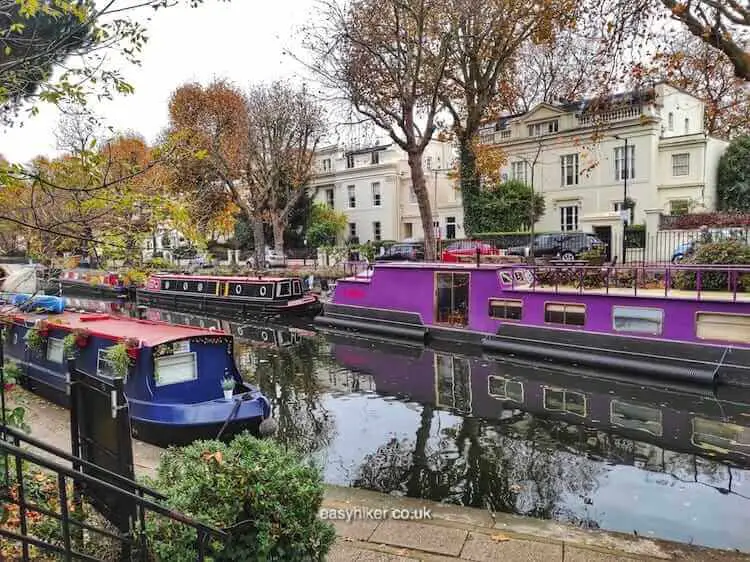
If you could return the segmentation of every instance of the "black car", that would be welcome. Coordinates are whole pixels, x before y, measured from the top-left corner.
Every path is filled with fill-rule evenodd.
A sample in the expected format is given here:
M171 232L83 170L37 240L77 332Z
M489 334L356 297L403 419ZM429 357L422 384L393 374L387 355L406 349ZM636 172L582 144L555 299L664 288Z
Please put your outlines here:
M580 232L574 232L570 233L546 234L535 235L533 257L558 257L565 260L573 260L582 253L588 251L595 249L600 249L604 250L606 246L599 238L592 234ZM514 255L527 256L531 254L528 246L520 246L506 249L509 255Z
M398 243L386 249L383 254L375 257L375 261L423 261L425 256L424 247L424 243Z

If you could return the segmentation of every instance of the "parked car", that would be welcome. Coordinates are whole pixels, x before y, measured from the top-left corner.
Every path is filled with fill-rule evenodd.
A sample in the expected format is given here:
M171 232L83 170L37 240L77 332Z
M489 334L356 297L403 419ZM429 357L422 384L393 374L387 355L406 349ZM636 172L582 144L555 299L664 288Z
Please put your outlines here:
M287 259L284 253L274 250L266 248L263 267L267 269L275 267L286 267L287 263ZM247 267L251 268L255 268L255 256L251 256L246 263Z
M424 248L424 244L420 242L410 242L406 243L399 243L392 246L385 250L383 254L375 257L375 261L423 261L425 256Z
M578 232L571 233L545 234L535 235L533 257L546 257L553 258L558 257L564 260L572 260L578 257L581 253L595 249L606 249L606 244L593 234ZM528 256L532 254L529 246L519 246L506 249L509 255Z
M687 257L693 253L697 244L697 240L691 239L679 245L674 249L671 259L671 262L676 264L682 261L686 257Z
M455 242L444 249L441 255L441 261L445 262L454 263L460 261L460 256L475 256L478 247L481 255L499 255L500 251L491 244L485 242L471 241L464 240Z

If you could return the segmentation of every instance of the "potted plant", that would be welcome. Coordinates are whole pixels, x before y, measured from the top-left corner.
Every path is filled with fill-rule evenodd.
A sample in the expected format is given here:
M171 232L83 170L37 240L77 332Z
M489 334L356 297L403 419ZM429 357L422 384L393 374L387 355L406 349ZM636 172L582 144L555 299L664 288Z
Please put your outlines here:
M43 333L40 328L36 327L29 328L24 336L25 343L28 349L33 352L40 352L46 342L46 338L48 334L48 330Z
M235 387L235 380L231 377L226 377L222 379L221 384L224 394L224 398L228 400L232 399L234 387Z
M113 346L106 348L104 352L107 361L111 364L116 376L123 378L127 378L133 361L124 343L120 343Z
M127 338L123 341L123 345L125 349L127 354L133 361L137 360L140 350L141 345L140 341L136 338Z
M70 333L63 338L63 349L65 358L76 358L78 351L78 347L76 344L76 337L74 333Z

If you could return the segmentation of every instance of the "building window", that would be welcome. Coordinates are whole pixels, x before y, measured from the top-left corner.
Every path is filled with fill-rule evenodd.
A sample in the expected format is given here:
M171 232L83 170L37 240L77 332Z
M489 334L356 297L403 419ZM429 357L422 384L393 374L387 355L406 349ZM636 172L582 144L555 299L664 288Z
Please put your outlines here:
M523 304L521 300L490 299L489 304L489 316L493 318L512 320L521 320Z
M357 227L356 223L349 223L349 237L354 239L357 235Z
M664 313L662 309L650 308L643 308L619 306L613 306L613 327L615 331L633 333L643 333L655 335L659 335L662 333Z
M673 176L685 176L689 175L689 153L682 153L678 154L672 154L672 160Z
M371 165L375 165L380 163L379 156L380 152L378 151L373 151L371 154Z
M417 203L417 198L413 186L411 186L409 192L409 203L413 203L411 204Z
M379 221L375 221L374 223L373 221L373 237L374 241L378 242L381 241L381 224Z
M685 134L689 134L690 130L689 125L689 119L687 118L685 118L684 123L685 130Z
M448 216L450 217L446 217L446 239L456 239L456 217Z
M690 209L690 200L679 199L681 200L673 200L669 202L670 206L670 215L685 215L689 213Z
M634 209L632 206L627 208L628 213L627 216L627 224L632 225L633 223L633 215ZM614 202L614 211L620 213L625 208L622 201Z
M560 211L561 231L578 231L578 205L562 207L561 206Z
M558 121L556 120L551 121L529 125L528 128L529 136L539 136L558 132Z
M347 155L346 158L346 167L349 168L354 168L355 162L355 160L354 155Z
M668 129L669 131L673 131L674 129L674 116L672 112L671 111L668 115Z
M334 207L334 189L330 188L332 189L326 189L326 203L329 208L333 209Z
M356 197L355 186L351 185L347 187L348 203L348 207L351 208L356 208Z
M403 239L409 239L413 238L413 225L410 221L409 223L404 223L403 228Z
M432 170L432 157L428 156L425 161L427 170Z
M586 307L582 304L560 303L545 303L545 322L555 324L559 324L569 326L578 326L582 327L585 325Z
M746 314L734 314L716 313L698 312L696 317L697 331L696 335L700 339L749 344L750 342L750 315Z
M578 181L579 169L578 154L567 155L561 156L561 184L564 186L578 185Z
M372 186L372 203L374 207L381 207L381 191L379 182L373 182L371 188Z
M324 159L322 162L322 167L324 172L330 172L332 169L331 163L331 159Z
M522 182L525 184L527 183L527 165L525 161L518 162L511 162L511 179Z
M618 181L626 179L625 147L616 147L614 152L615 158L615 180ZM635 146L629 145L627 148L628 151L627 156L627 165L628 173L627 178L631 179L635 178Z

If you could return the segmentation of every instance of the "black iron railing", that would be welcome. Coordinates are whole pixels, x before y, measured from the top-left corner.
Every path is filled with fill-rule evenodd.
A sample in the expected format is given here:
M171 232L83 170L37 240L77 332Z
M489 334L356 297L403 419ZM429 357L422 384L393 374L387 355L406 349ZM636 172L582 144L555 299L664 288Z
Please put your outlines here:
M6 478L0 487L0 497L6 507L13 505L18 507L18 531L0 527L0 538L21 545L21 559L25 561L31 560L29 547L33 546L43 552L60 555L66 560L88 560L97 561L102 560L76 549L74 537L85 530L91 536L96 536L112 541L120 547L119 560L146 560L150 559L146 525L147 516L160 516L195 530L197 560L205 560L210 553L210 542L217 541L224 542L230 534L226 531L205 525L167 507L158 502L164 499L161 495L147 488L100 467L69 455L62 451L7 427L2 427L4 439L0 439L0 451L6 460L6 467L12 464L14 473L13 478L6 469ZM74 513L81 508L82 499L76 491L85 486L99 488L121 498L126 498L136 506L136 512L128 532L118 533L85 522ZM31 501L27 492L27 478L23 465L35 467L56 478L59 510L51 510ZM32 512L53 518L58 524L63 546L30 534L29 516ZM117 481L121 485L116 485L76 469L76 467L86 467ZM20 447L22 443L36 447L48 454L43 456ZM69 489L71 482L73 493L72 511L69 505ZM71 467L65 466L56 459L49 459L50 455L71 463Z

